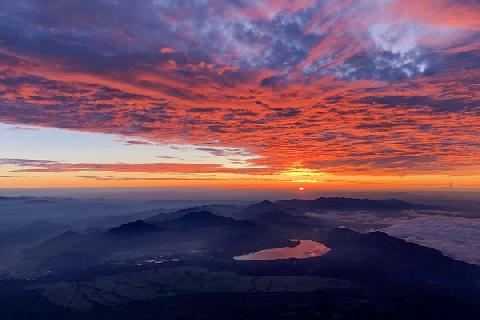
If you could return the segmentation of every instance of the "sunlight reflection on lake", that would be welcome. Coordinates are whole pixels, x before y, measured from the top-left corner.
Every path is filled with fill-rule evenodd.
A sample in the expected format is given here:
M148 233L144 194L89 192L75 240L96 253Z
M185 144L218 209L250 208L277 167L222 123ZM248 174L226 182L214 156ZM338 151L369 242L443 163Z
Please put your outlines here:
M296 247L292 247L276 248L261 250L256 252L240 256L234 257L235 260L276 260L293 258L298 259L303 259L307 258L316 257L323 255L330 251L328 247L321 243L310 240L291 240L294 241L298 241L299 243Z

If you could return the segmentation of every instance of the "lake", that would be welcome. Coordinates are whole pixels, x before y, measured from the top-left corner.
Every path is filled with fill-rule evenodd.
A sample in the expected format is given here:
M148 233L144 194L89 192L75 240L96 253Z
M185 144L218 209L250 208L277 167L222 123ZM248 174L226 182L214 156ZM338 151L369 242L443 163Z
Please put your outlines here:
M331 250L322 243L310 240L290 240L298 242L298 246L292 247L274 248L262 250L244 255L240 256L234 257L235 260L276 260L293 258L298 259L302 259L321 256L325 254Z

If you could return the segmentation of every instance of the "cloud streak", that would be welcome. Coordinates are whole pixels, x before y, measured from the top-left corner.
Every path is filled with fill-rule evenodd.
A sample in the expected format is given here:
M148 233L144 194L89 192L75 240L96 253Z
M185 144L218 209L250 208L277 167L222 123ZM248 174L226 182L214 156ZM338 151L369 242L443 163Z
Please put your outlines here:
M146 173L232 173L230 172L257 174L264 171L257 168L245 168L247 167L232 169L218 164L198 163L200 164L190 163L69 163L57 161L43 160L17 159L12 159L4 158L0 160L0 165L12 165L19 168L11 171L14 172L95 172L99 171L106 172L122 172L127 173L131 172Z

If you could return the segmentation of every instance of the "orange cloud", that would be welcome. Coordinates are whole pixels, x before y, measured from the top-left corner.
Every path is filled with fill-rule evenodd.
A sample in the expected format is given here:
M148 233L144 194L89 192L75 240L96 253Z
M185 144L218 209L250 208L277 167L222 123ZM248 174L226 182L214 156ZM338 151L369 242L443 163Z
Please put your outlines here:
M42 21L41 8L31 8L37 21L24 21L39 39L51 39L44 47L23 39L21 34L0 33L4 39L0 44L0 121L93 132L113 133L144 141L245 149L258 157L248 160L252 168L225 168L217 165L191 164L43 164L23 171L57 172L62 171L168 172L197 173L208 172L268 174L284 172L299 164L304 168L336 175L363 175L450 174L475 175L480 157L480 73L480 42L477 4L470 1L394 1L380 6L368 1L346 1L327 4L322 1L266 1L259 5L239 6L226 2L214 8L197 7L190 9L172 4L156 9L163 15L153 21L149 10L155 10L155 5L138 11L130 22L121 22L130 5L125 2L117 8L106 7L103 20L85 13L85 17L76 13L68 6L55 8L51 13L57 19ZM155 23L165 31L162 35L148 33L143 20ZM83 28L84 39L77 35L75 27ZM28 18L20 14L19 20Z

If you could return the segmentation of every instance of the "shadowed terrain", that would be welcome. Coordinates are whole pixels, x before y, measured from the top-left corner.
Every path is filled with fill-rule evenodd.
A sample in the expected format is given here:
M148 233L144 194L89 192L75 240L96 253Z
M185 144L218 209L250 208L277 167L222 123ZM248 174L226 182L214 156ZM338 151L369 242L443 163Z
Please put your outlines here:
M219 319L229 314L227 304L235 302L241 309L234 308L237 317L262 318L268 313L273 318L304 318L381 319L386 317L420 319L473 319L480 314L478 299L480 291L480 266L445 257L440 251L390 236L383 232L361 232L333 225L331 219L323 219L322 215L330 217L333 212L342 216L370 212L383 218L421 212L428 215L438 211L450 216L455 210L451 208L415 204L396 200L380 201L343 198L320 198L315 200L264 201L242 207L226 205L205 205L161 213L155 210L145 219L132 221L109 228L68 230L67 226L61 225L55 229L57 235L43 241L38 241L16 253L15 268L7 268L7 273L0 283L2 304L9 304L1 312L6 320L17 314L30 319L41 319L45 315L60 316L65 319L100 318L105 315L128 319L138 310L146 308L141 319L155 319L155 309L167 319L206 317ZM402 309L415 301L414 297L429 300L417 309ZM166 313L172 306L189 302L187 310ZM209 308L201 307L200 300L209 303ZM268 259L255 258L266 253L270 254ZM373 309L378 303L382 308Z

